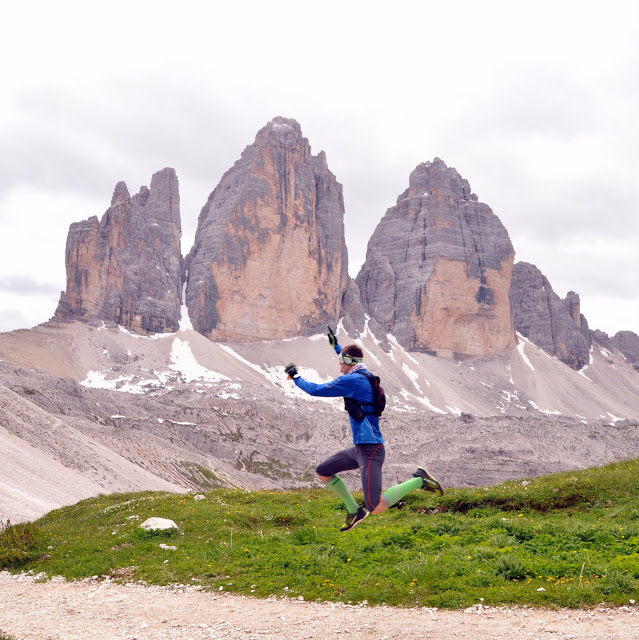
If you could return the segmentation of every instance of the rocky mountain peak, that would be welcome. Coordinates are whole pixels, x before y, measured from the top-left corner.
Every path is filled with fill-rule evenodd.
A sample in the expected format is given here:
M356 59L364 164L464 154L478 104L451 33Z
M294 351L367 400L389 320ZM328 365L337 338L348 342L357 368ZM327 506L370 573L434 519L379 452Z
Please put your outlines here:
M460 198L464 200L478 201L477 195L471 193L470 184L453 168L449 168L444 161L437 157L432 162L428 161L417 166L409 177L409 187L398 199L398 204L402 199L428 195L432 196L436 193Z
M514 325L517 331L548 353L555 356L570 367L578 370L588 363L591 339L587 321L580 311L580 299L578 294L572 291L562 300L554 291L549 281L536 266L525 262L514 264L511 291L511 301Z
M246 148L237 162L223 177L201 210L194 245L187 259L188 274L186 300L194 329L212 339L246 341L285 338L323 330L327 322L335 322L339 316L342 297L348 284L347 255L344 237L344 208L342 187L328 168L325 154L314 155L296 120L276 117L258 132L254 143Z
M129 191L125 182L121 181L116 184L112 198L111 203L112 207L130 200L130 196Z
M633 366L639 372L639 336L635 333L631 331L619 331L613 336L612 341L613 344Z
M132 199L125 183L120 181L115 188L110 207L99 222L96 216L71 225L67 239L66 255L67 287L63 293L53 319L58 321L81 320L101 320L115 322L139 333L174 331L179 327L182 277L181 234L178 179L174 169L166 168L153 175L150 189L144 186Z
M509 292L514 251L506 230L488 206L478 202L469 185L454 168L450 168L438 157L432 162L421 163L410 175L408 188L398 199L396 205L388 210L369 241L366 260L357 278L365 311L405 347L444 356L487 356L509 351L516 342L510 314Z

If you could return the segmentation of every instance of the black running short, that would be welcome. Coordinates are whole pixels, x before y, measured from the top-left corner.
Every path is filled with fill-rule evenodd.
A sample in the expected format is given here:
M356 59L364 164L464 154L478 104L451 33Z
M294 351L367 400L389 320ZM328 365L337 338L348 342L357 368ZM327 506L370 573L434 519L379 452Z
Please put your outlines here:
M371 511L379 504L382 488L382 468L385 457L385 448L383 444L359 444L332 455L317 466L316 471L321 476L331 477L343 471L359 469L366 508Z

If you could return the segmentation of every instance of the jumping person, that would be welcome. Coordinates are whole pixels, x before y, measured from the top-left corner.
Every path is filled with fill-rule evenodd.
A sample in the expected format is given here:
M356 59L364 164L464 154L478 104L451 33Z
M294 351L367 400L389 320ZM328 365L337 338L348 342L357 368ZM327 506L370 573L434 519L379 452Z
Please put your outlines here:
M326 384L316 384L302 378L293 363L286 366L285 371L298 387L310 395L324 397L344 397L352 408L355 404L356 409L349 411L354 446L336 453L319 464L316 469L317 476L345 503L347 511L346 524L339 530L343 532L351 530L365 519L371 513L375 515L382 513L413 490L424 489L443 496L443 487L424 467L419 467L410 480L389 488L382 496L382 468L385 457L384 439L380 430L378 416L371 410L373 399L372 387L366 375L358 375L358 371L369 373L363 362L363 352L359 346L352 344L342 349L329 326L328 339L339 357L341 376ZM337 474L341 472L359 468L364 496L364 506L358 505L343 479Z

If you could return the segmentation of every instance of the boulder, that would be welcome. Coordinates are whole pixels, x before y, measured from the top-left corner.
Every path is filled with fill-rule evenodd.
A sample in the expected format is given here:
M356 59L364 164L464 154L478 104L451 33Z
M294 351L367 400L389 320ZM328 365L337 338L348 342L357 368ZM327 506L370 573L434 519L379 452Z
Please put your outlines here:
M179 529L176 523L170 519L168 519L157 517L151 517L146 520L140 524L140 527L146 530L158 530Z

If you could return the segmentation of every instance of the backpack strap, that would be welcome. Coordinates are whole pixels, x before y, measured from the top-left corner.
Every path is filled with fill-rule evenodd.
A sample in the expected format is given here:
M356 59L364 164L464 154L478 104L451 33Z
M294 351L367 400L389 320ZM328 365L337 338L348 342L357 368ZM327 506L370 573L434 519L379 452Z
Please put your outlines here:
M374 375L368 371L364 370L358 370L354 373L358 373L366 377L371 385L371 391L373 386L373 381ZM374 409L375 404L374 402L375 398L373 392L373 402L368 402L370 403L358 401L360 405L364 406L373 407ZM374 411L371 413L367 411L367 415L375 415Z

